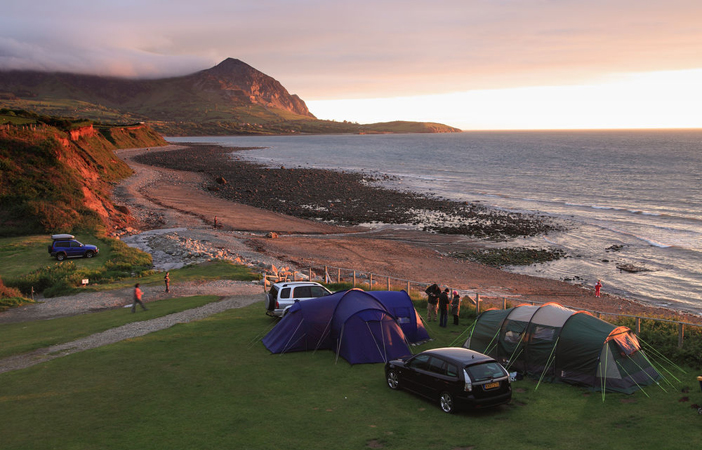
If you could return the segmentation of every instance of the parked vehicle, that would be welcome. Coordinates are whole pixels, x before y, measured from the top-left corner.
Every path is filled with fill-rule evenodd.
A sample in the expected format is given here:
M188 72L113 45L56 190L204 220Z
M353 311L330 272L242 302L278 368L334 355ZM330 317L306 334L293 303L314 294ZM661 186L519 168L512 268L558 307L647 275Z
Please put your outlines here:
M331 294L329 290L320 284L315 282L295 281L297 282L282 282L273 284L266 296L266 314L275 317L282 317L286 314L288 309L296 302L325 296Z
M459 347L431 349L406 358L389 361L385 366L386 384L393 390L404 389L438 402L444 412L451 413L463 408L476 408L491 407L507 403L511 400L512 392L510 376L503 366L491 357L475 351Z
M51 257L55 257L58 261L62 261L67 258L82 257L91 258L99 253L99 249L94 245L89 245L83 244L76 240L74 236L69 234L57 234L52 236L52 244L48 246L48 251Z

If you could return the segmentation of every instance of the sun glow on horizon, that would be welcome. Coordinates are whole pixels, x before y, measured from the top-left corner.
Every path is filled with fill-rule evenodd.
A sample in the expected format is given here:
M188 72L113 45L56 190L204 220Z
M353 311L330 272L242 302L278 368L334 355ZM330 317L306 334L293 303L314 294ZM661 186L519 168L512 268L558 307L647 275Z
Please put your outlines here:
M613 129L702 128L702 68L693 70L652 72L620 75L590 85L532 87L473 91L411 97L341 100L307 101L310 111L321 119L370 123L401 120L444 123L464 130L555 129Z

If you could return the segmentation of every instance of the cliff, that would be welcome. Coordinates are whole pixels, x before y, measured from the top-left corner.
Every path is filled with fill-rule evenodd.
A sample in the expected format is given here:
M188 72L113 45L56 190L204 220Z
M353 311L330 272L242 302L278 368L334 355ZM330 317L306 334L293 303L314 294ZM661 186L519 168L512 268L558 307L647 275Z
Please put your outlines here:
M0 236L22 235L41 233L74 233L81 230L100 231L108 232L114 228L126 225L130 219L128 215L118 210L110 200L109 195L113 184L131 174L131 169L113 154L114 149L167 145L162 138L144 125L117 127L107 127L84 124L67 128L61 125L48 124L40 120L35 123L19 126L11 124L0 126Z

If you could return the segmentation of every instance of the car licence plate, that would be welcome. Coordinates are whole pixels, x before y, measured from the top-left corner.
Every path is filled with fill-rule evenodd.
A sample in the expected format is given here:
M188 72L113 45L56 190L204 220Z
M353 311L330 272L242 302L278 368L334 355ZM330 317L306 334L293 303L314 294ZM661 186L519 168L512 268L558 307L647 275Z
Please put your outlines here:
M492 383L488 383L484 385L484 389L487 390L498 388L500 385L500 383L498 382L494 382Z

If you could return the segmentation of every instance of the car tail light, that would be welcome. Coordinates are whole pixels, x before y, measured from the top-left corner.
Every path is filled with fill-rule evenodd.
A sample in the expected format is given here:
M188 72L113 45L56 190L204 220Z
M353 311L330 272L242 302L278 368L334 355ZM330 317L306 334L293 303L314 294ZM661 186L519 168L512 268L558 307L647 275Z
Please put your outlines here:
M280 308L279 303L277 300L275 304L275 309L279 309Z
M464 370L464 377L465 381L464 390L466 392L472 392L472 381L470 377L467 372L467 371Z

